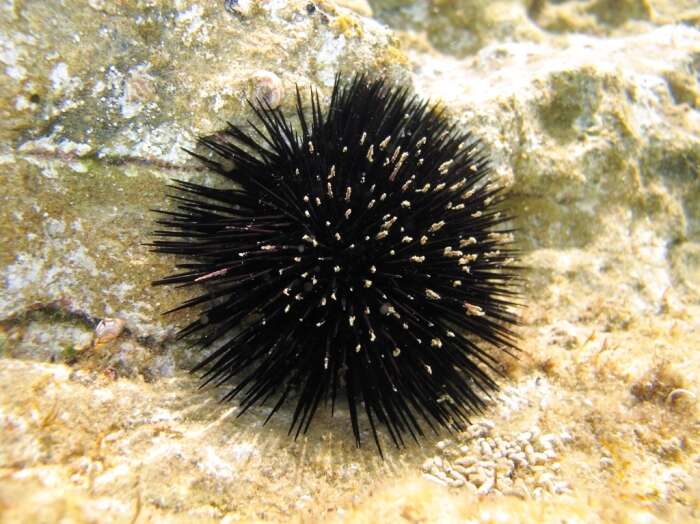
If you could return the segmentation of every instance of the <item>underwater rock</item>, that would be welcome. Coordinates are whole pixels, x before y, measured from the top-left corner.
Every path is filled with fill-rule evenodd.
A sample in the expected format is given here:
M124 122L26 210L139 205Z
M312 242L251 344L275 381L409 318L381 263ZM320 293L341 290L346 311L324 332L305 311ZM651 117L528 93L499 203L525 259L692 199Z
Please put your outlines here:
M693 521L700 496L700 437L697 430L700 312L700 118L698 9L695 1L625 0L630 9L615 11L615 1L567 1L353 2L252 0L245 16L224 10L224 1L18 2L0 5L0 165L4 179L0 210L0 279L0 509L7 520L224 521L422 521L451 520L592 521ZM219 390L203 389L185 371L202 356L172 338L188 315L159 316L191 295L191 290L151 288L150 281L171 271L173 262L154 257L143 245L153 227L149 209L162 206L168 179L201 180L205 177L179 148L193 148L196 136L217 133L228 119L242 125L251 115L243 100L252 93L251 77L261 69L277 76L284 88L279 101L282 112L293 109L295 84L317 87L327 97L337 71L364 70L414 85L415 92L442 104L452 117L482 138L491 152L494 175L512 188L528 272L521 359L504 362L502 387L483 419L475 416L467 433L428 438L424 447L399 452L387 446L383 463L369 446L358 451L346 429L344 405L335 418L322 409L309 433L295 442L286 437L292 413L284 410L266 427L267 407L255 408L239 419L237 405L218 404ZM124 320L124 330L108 344L93 346L96 325L106 317Z
M220 2L166 2L158 9L142 6L140 2L110 2L21 4L5 10L1 20L4 72L0 74L0 136L3 141L2 162L7 186L0 224L9 248L0 255L0 269L8 292L0 296L0 318L18 318L31 307L46 308L60 300L68 310L95 319L119 314L136 336L163 339L171 335L170 320L159 316L180 293L153 295L148 282L165 270L142 246L154 224L149 209L158 206L168 177L188 178L199 170L181 148L194 148L196 136L216 133L229 120L246 120L249 109L244 101L261 93L287 111L294 106L294 89L281 90L283 85L330 87L338 70L378 69L398 79L408 76L402 65L405 60L388 28L329 3L318 3L325 17L310 16L303 1L279 3L258 1L246 21L231 17ZM262 93L260 82L271 83Z

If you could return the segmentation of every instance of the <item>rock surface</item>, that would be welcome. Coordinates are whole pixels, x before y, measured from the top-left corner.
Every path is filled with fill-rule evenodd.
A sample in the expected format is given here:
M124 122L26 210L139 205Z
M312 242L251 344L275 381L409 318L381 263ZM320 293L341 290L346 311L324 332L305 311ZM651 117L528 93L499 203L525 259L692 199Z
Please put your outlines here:
M700 517L700 426L697 407L700 374L700 11L693 0L481 1L309 1L240 0L232 2L160 0L112 2L67 0L0 3L0 167L4 180L0 204L0 274L0 520L10 522L235 522L240 521L459 522L691 522ZM491 148L495 173L511 187L529 273L520 359L506 362L508 378L487 413L463 434L435 437L405 450L388 449L383 462L370 446L356 450L342 412L316 419L309 433L295 442L286 435L291 412L283 411L263 428L267 406L237 418L238 406L216 402L220 392L199 389L187 371L198 355L172 338L188 317L159 315L188 295L151 287L149 281L168 272L174 262L155 257L142 245L152 228L149 208L161 206L168 178L205 178L181 147L194 148L196 136L216 133L228 120L241 123L251 116L244 99L256 93L277 98L283 111L292 110L295 84L328 90L338 70L377 72L412 84L418 94L443 102L456 120L472 128Z

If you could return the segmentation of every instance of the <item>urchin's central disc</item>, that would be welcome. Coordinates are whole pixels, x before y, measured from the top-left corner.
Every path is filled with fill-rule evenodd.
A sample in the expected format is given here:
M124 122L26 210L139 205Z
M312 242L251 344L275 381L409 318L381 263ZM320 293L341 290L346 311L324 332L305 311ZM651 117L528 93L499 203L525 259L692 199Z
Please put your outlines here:
M256 403L274 399L271 416L290 398L296 401L291 431L306 431L321 400L330 400L333 407L339 391L346 397L354 436L360 444L359 412L365 412L378 446L375 419L384 424L395 444L401 445L406 431L415 438L423 433L422 424L458 427L483 405L482 396L496 386L488 371L497 371L498 361L485 347L514 348L512 308L517 274L502 189L488 181L488 162L479 142L457 129L436 108L382 82L358 77L348 84L337 81L327 110L322 112L317 93L313 92L309 119L297 94L298 132L278 109L254 108L263 128L254 127L251 135L232 125L221 137L201 140L204 146L235 165L231 168L196 154L209 168L232 181L231 189L217 189L178 181L177 211L165 211L156 251L184 255L183 272L163 279L158 284L202 283L207 291L181 306L203 305L203 316L182 330L182 335L200 334L196 342L212 351L196 369L206 369L206 380L231 385L227 398L242 396L243 412Z

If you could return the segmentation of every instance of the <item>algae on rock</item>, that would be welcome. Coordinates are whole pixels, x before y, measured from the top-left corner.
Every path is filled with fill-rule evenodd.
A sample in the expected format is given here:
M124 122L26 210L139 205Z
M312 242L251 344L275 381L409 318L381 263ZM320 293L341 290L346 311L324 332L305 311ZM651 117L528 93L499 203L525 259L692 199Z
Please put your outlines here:
M241 1L228 12L220 1L159 0L112 2L6 2L0 6L0 165L4 181L0 209L0 274L0 519L11 521L237 521L384 521L493 520L605 522L692 521L700 510L700 430L696 400L700 392L700 114L698 9L694 0L626 0L622 3L607 0L417 1L391 0ZM238 405L217 403L217 389L201 390L185 370L198 360L197 349L173 342L174 329L187 321L187 313L164 319L158 314L190 295L149 286L175 262L153 257L143 245L153 226L149 208L161 206L170 177L216 182L180 149L193 147L196 136L217 133L228 120L243 124L251 113L243 101L260 87L255 78L279 78L281 111L293 111L294 85L318 87L325 96L337 72L367 71L411 84L420 95L441 102L459 124L472 129L490 148L495 175L511 189L528 272L520 361L505 362L503 388L485 415L489 435L457 434L443 441L433 435L403 451L387 448L383 463L371 447L356 450L342 416L323 416L296 443L286 436L291 413L284 410L265 428L266 406L237 419ZM107 316L125 320L125 330L108 344L97 344L96 323ZM515 446L533 453L508 464L500 450L513 435L530 435ZM539 436L564 433L566 442L543 459ZM456 467L487 460L491 449L494 467L463 473ZM419 480L427 463L433 486Z

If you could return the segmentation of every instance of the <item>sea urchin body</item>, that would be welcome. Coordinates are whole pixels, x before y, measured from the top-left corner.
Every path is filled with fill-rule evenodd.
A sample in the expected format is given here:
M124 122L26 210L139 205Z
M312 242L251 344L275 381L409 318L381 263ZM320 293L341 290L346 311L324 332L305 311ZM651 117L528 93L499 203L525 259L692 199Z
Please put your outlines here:
M203 293L178 307L201 306L201 315L180 332L210 352L195 369L204 371L205 383L227 384L226 400L240 397L241 413L256 404L271 401L270 417L288 400L295 404L290 433L306 431L319 405L345 397L355 441L361 444L360 413L365 414L378 447L377 423L384 425L394 443L401 446L407 434L417 440L425 428L458 428L483 406L484 399L496 386L492 376L500 367L494 352L516 348L511 327L517 320L512 311L518 279L503 189L488 181L488 160L479 141L459 130L436 107L384 82L359 76L348 82L337 78L327 110L323 110L317 92L311 91L310 114L306 113L298 90L296 126L277 109L253 105L258 124L249 123L249 131L233 125L217 136L199 142L214 153L215 160L195 154L210 169L228 180L229 188L213 188L182 181L174 182L176 210L163 211L153 246L157 252L183 256L182 271L155 284L200 285Z

